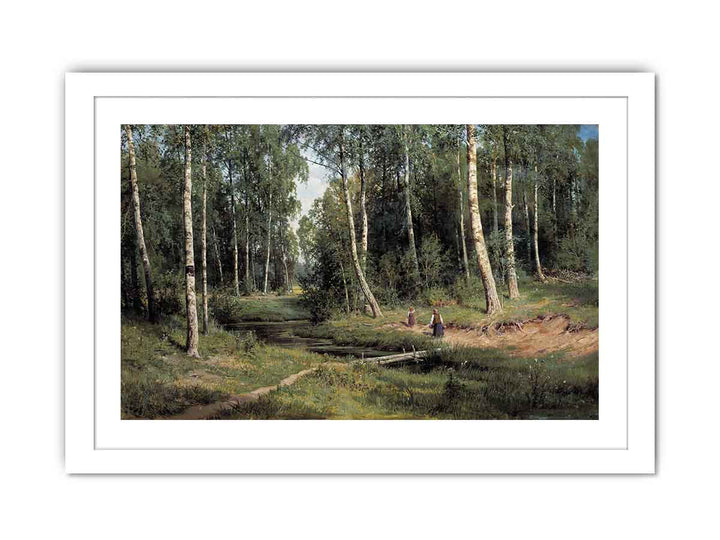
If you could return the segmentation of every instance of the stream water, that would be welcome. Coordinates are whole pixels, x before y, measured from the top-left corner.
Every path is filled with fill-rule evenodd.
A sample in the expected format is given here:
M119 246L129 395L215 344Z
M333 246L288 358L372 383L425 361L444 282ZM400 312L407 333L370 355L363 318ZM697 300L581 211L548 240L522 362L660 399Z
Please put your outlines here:
M254 331L258 338L265 343L290 348L295 348L307 350L311 352L336 356L375 357L387 355L403 351L395 351L379 350L365 347L337 345L330 339L297 336L296 331L300 329L309 327L311 323L307 319L281 322L247 322L231 323L224 325L228 330L242 332Z

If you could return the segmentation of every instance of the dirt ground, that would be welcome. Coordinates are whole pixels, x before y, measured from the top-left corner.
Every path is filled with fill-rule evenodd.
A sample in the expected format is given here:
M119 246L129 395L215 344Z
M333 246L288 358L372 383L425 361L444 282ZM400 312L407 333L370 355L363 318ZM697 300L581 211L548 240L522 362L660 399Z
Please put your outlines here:
M570 358L583 356L598 351L599 333L597 328L593 329L583 328L573 324L568 317L561 315L551 315L529 320L510 323L498 323L483 327L458 327L450 323L446 324L444 341L453 344L477 347L500 348L506 350L513 356L527 358L559 352ZM404 321L386 324L387 327L432 336L431 330L425 325L408 326Z

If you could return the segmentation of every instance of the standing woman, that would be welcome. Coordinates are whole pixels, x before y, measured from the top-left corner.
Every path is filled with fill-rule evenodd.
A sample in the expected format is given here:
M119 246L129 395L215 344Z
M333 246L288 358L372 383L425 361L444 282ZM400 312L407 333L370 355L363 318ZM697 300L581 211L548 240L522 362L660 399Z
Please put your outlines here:
M432 317L430 322L429 327L433 329L433 338L442 338L444 335L444 326L442 317L439 313L437 309L433 309L432 313Z
M416 322L416 319L414 307L410 307L407 316L407 326L410 327L414 327Z

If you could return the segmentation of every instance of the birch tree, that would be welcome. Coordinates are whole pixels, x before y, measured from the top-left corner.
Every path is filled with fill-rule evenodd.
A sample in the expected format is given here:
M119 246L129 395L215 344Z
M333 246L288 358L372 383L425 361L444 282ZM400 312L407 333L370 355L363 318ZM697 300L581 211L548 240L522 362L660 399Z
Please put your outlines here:
M546 278L543 272L540 260L539 251L539 241L538 237L539 233L538 216L539 211L538 200L538 187L539 179L537 162L534 167L533 203L533 235L534 255L534 259L537 277L540 281L545 282Z
M373 317L382 317L383 313L367 282L358 254L355 227L355 223L350 193L347 167L349 160L347 134L347 127L342 125L326 126L314 126L305 133L306 147L312 153L312 157L305 157L310 161L322 166L339 175L342 183L343 193L347 218L347 227L349 239L349 249L355 275L365 298L370 307Z
M405 212L409 252L414 271L414 279L418 279L420 274L418 259L415 241L411 200L410 175L410 166L409 127L404 124L401 128L401 134L404 156L404 176L403 187L405 206Z
M459 199L459 215L460 237L460 241L462 253L463 268L465 273L466 279L470 279L469 265L466 244L464 221L464 209L462 185L461 160L460 156L461 150L461 140L458 141L457 156L458 193Z
M148 253L145 241L142 221L141 216L134 144L132 127L129 125L124 125L127 139L130 174L130 182L132 194L132 202L136 235L136 241L141 257L144 271L148 309L148 319L152 322L157 322L157 313L155 307L152 280L152 272Z
M208 182L207 175L207 160L209 141L209 131L206 125L204 132L204 149L201 166L203 183L202 190L201 225L201 253L202 275L202 293L203 315L203 334L207 335L209 331L208 295L207 284L207 186Z
M476 126L471 124L466 126L467 142L468 186L468 193L472 238L474 243L478 266L485 291L487 313L492 314L502 309L496 288L495 281L488 256L480 218L479 206L477 190L477 166L476 143Z
M185 124L184 129L185 153L184 186L183 191L183 219L185 246L185 272L187 327L186 352L189 356L199 357L198 346L198 322L196 300L195 283L194 248L193 242L192 197L192 173L191 168L192 156L190 127Z
M507 266L507 280L509 295L509 299L515 299L519 297L519 293L517 280L512 221L512 211L513 207L512 198L513 170L513 163L508 144L508 130L504 125L502 131L505 166L505 225L504 229L505 233L505 242Z

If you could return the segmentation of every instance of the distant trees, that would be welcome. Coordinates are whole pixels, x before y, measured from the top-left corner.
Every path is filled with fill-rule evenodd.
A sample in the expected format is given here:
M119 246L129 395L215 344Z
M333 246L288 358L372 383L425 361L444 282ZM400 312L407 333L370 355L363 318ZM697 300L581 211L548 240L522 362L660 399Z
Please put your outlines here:
M122 126L122 309L145 312L152 321L169 314L187 315L189 351L194 341L189 283L196 280L194 260L201 260L202 334L210 330L215 296L293 291L293 283L300 282L306 296L311 290L321 311L371 312L380 317L385 306L430 300L441 288L447 292L475 290L491 314L501 309L500 293L514 299L527 276L543 281L565 271L593 274L597 271L598 225L598 140L580 140L577 126L373 125L223 125L215 126ZM308 178L308 164L315 163L326 170L327 188L294 228L300 209L295 186ZM192 231L200 231L200 242L187 243ZM192 167L192 149L200 166Z

